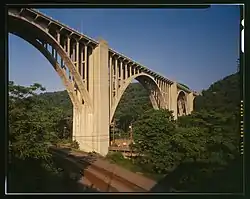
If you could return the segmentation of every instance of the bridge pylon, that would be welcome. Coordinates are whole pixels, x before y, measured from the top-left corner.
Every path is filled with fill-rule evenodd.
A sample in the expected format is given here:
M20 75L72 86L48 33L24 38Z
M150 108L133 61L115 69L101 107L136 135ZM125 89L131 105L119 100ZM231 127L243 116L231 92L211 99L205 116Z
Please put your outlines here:
M106 41L100 39L99 44L92 52L89 58L89 93L91 97L92 109L86 105L82 104L80 109L74 108L73 115L73 137L79 144L79 149L88 152L92 152L94 151L102 155L106 155L108 153L109 143L109 78L108 74L109 70L108 61L108 45Z

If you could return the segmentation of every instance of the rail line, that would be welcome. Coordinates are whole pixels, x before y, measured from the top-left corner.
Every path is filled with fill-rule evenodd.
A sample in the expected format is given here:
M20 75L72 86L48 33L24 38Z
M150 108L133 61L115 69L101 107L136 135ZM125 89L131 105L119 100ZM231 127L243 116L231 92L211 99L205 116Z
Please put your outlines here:
M81 152L70 151L70 153L66 152L64 148L51 147L50 149L53 154L57 156L74 164L78 171L82 176L79 182L85 185L85 186L89 186L96 189L101 192L149 192L151 188L155 185L155 181L152 180L138 174L136 174L118 167L118 166L107 162L107 161L102 158L91 155L87 153Z

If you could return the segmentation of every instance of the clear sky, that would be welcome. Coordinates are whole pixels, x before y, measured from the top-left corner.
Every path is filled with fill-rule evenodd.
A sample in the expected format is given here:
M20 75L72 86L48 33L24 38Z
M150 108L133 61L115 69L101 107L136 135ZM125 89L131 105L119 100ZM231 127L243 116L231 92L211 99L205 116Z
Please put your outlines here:
M90 37L95 39L101 37L108 41L110 47L172 80L178 81L187 85L192 89L199 91L207 88L214 82L237 71L237 66L236 62L239 56L239 37L240 11L238 6L232 5L228 6L224 5L217 5L207 9L39 9L40 11L69 26L80 31ZM59 77L50 64L42 54L29 44L23 40L9 33L9 80L13 80L18 84L25 85L29 85L36 82L41 83L49 91L65 90L65 89Z

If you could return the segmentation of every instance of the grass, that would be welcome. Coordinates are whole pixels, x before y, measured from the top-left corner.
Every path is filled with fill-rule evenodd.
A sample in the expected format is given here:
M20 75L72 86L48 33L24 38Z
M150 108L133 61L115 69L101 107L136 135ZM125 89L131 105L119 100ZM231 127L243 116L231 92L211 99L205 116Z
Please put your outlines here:
M146 177L154 180L157 181L163 178L164 176L159 174L149 173L144 171L142 167L132 162L132 160L124 158L121 152L111 152L104 158L107 160L112 163L116 164L128 170L142 175ZM69 147L71 151L79 152L83 152L80 150L76 147L72 147L72 142L71 142L68 140L62 140L59 145L62 144L61 146L65 146Z
M138 173L143 175L144 176L154 180L157 181L164 177L164 176L157 174L149 173L144 171L143 168L135 163L132 162L132 160L124 158L121 152L112 152L107 155L105 159L106 159L111 162L116 164L126 169L135 173Z

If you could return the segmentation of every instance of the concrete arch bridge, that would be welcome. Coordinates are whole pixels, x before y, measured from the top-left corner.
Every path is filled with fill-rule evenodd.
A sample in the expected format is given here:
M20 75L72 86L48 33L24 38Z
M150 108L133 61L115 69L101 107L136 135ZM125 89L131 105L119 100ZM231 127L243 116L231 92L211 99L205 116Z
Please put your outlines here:
M136 78L150 93L150 99L154 108L156 109L160 108L172 110L175 118L181 115L190 114L193 109L193 103L196 93L176 82L170 80L164 77L110 48L107 42L103 40L96 41L61 23L33 9L8 8L8 32L16 35L28 42L41 52L48 60L54 68L62 80L73 104L73 138L79 142L80 149L89 152L94 151L103 155L108 154L109 140L109 127L119 102L125 90L132 81Z

